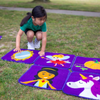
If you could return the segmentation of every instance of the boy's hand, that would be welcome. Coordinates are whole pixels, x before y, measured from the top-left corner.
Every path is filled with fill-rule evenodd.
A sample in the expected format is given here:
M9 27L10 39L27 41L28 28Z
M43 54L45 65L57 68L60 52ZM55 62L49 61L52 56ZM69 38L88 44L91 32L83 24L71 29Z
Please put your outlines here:
M43 51L41 51L37 53L41 56L42 56L46 53Z
M19 48L15 48L14 51L17 51L21 53L21 49Z

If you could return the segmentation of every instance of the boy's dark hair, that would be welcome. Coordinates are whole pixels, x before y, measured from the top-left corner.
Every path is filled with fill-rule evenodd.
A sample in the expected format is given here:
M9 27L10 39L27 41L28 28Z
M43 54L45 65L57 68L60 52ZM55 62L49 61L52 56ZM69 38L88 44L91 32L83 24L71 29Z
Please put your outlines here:
M42 6L35 6L37 7L33 8L32 12L32 16L35 18L37 18L41 17L46 16L47 19L47 14L45 10Z
M45 10L42 6L37 6L32 9L32 13L28 12L26 17L23 18L20 24L20 26L23 26L26 22L27 24L28 19L30 19L32 15L34 18L37 18L45 16L47 20L47 14Z

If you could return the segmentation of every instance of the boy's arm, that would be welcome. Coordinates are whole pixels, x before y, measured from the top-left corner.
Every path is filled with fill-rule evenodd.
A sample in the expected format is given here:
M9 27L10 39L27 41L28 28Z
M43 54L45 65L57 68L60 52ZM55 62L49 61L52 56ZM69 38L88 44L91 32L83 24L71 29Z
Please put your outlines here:
M20 29L18 32L17 36L16 37L16 48L13 50L16 51L21 52L20 45L21 35L22 37L23 31Z
M43 56L45 53L46 44L47 40L47 32L42 32L42 44L41 51L39 53L40 56Z

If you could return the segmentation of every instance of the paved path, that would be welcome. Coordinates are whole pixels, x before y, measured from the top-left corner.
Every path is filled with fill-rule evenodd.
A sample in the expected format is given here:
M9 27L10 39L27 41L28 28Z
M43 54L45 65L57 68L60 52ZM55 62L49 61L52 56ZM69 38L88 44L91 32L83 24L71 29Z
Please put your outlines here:
M83 16L96 17L100 17L100 12L91 12L83 11L79 11L65 10L56 10L46 9L47 13L54 13L61 14L74 15ZM14 7L4 7L0 6L0 9L7 10L12 10L23 11L27 11L31 12L32 8L20 8L16 7L18 8Z

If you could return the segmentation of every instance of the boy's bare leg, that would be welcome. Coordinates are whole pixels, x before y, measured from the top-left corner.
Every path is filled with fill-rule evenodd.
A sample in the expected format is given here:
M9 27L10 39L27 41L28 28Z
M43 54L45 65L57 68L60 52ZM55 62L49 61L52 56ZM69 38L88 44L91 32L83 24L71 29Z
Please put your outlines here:
M34 50L35 49L34 46L33 42L34 32L30 30L27 32L27 38L28 42L27 46L28 44L28 49L30 49Z

